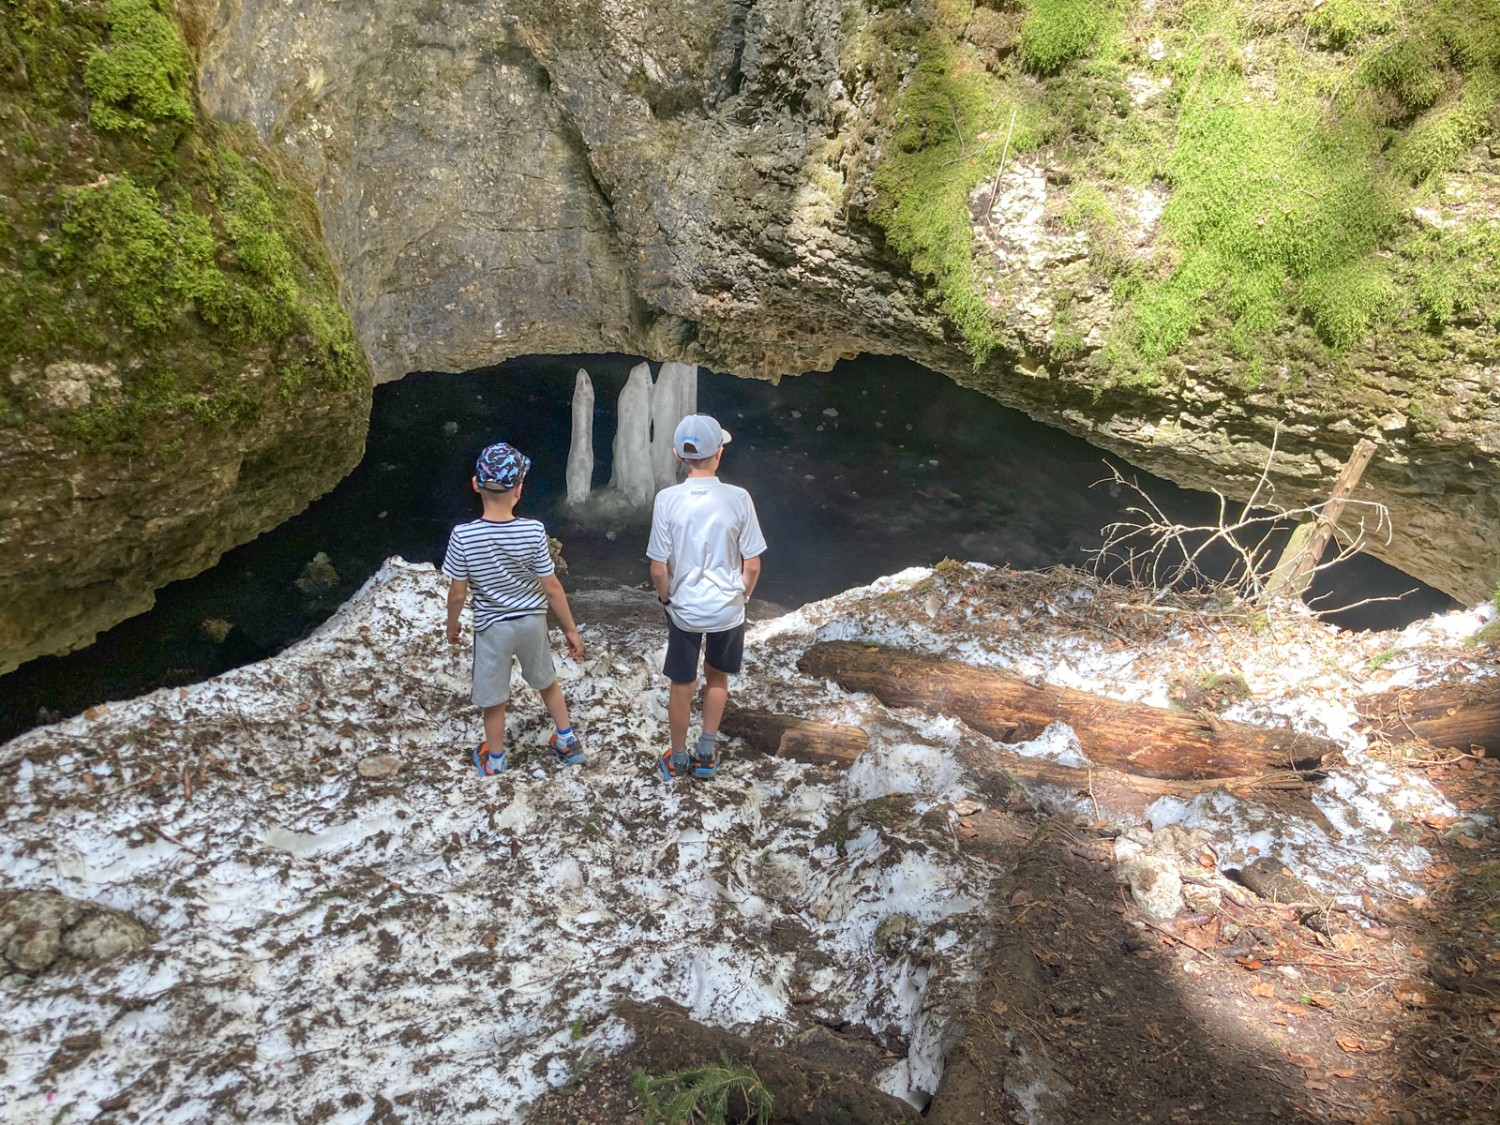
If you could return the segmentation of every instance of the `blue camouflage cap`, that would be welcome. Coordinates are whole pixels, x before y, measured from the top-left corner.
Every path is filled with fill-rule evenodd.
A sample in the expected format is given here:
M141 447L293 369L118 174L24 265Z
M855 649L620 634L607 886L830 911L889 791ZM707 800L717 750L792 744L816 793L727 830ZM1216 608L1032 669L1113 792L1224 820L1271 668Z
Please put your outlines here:
M494 491L507 491L513 488L524 478L531 465L531 460L505 441L490 445L483 450L476 462L475 474L481 487Z

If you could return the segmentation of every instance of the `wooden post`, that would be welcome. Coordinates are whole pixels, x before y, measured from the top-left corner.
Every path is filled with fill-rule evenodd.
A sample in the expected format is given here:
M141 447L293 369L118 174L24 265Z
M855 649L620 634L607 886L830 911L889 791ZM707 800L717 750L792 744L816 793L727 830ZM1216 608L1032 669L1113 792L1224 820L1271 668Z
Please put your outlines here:
M1339 476L1327 501L1316 519L1304 521L1294 531L1270 576L1262 601L1266 603L1281 598L1300 598L1310 583L1323 553L1332 539L1343 509L1376 451L1374 442L1361 438Z

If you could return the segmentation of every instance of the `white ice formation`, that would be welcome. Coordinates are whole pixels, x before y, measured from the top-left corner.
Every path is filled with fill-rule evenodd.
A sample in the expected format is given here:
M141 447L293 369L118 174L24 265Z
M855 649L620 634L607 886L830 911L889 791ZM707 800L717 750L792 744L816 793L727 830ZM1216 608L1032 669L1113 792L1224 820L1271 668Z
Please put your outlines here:
M589 497L594 466L593 429L594 391L587 370L580 368L577 373L572 404L572 434L565 475L567 504L576 507L585 504Z
M677 483L677 465L672 440L678 421L696 412L698 371L696 365L673 362L662 363L653 391L651 455L656 489L668 488Z
M641 363L632 369L618 400L618 425L613 447L613 472L610 487L630 500L643 506L651 504L655 490L650 447L652 384L649 364Z

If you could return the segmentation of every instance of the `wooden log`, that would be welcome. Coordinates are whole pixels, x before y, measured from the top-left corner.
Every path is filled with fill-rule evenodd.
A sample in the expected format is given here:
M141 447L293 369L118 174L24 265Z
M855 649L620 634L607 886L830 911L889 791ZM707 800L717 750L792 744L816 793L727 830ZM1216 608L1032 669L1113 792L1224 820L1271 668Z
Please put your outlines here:
M982 734L1003 742L1026 741L1039 735L1052 721L1065 721L1076 733L1084 753L1093 763L1141 776L1182 780L1262 776L1278 770L1315 770L1326 756L1338 754L1337 743L1285 729L1267 729L1117 700L1067 688L1034 684L1001 673L880 647L847 642L826 642L810 647L798 663L808 675L835 681L848 690L870 692L887 705L957 717Z
M829 764L847 768L868 747L868 735L862 728L822 722L760 710L744 709L730 705L724 714L720 729L722 734L742 739L755 751L771 756L788 758L810 764Z
M1223 788L1241 795L1306 796L1311 786L1295 772L1279 771L1254 777L1235 777L1192 780L1171 780L1132 775L1108 768L1092 769L1071 767L1006 751L982 759L981 766L994 766L1020 782L1047 785L1090 798L1102 811L1136 817L1155 799L1170 795L1187 800L1210 788ZM868 736L862 728L819 722L772 712L731 707L725 713L720 731L745 741L748 749L769 756L790 757L803 762L848 768L868 744Z
M1500 755L1500 677L1477 683L1437 685L1429 688L1400 690L1367 697L1357 704L1362 730L1397 742L1421 739L1435 746L1466 751L1481 745L1489 755Z
M1267 583L1263 601L1267 602L1279 598L1300 598L1311 582L1322 556L1332 539L1342 512L1376 450L1375 444L1368 439L1360 438L1335 483L1332 492L1316 518L1302 523L1295 529Z

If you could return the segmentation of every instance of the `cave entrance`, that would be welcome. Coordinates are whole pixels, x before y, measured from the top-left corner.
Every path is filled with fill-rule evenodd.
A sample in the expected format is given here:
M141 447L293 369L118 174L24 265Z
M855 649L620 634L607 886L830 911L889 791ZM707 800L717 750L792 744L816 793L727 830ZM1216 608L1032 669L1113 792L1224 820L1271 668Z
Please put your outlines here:
M453 523L478 515L478 500L466 487L477 451L493 440L509 440L534 460L521 511L542 519L564 544L569 592L644 590L646 517L579 524L563 508L576 370L588 369L595 389L595 488L608 485L617 396L638 357L595 355L522 357L495 368L458 374L417 373L376 389L367 454L349 478L294 519L225 555L215 568L161 590L155 610L117 626L78 654L35 661L0 679L0 739L101 702L200 679L274 653L314 629L391 555L437 563ZM1028 569L1080 563L1132 497L1095 483L1110 475L1102 451L903 359L867 355L822 372L770 383L701 371L697 409L715 416L735 435L721 475L752 491L770 548L752 612L763 617L900 570L949 557ZM1359 556L1320 576L1311 596L1336 595L1339 604L1418 591L1398 601L1377 602L1335 619L1349 628L1396 627L1452 605L1446 596L1369 557ZM1121 465L1170 516L1191 523L1212 522L1218 502ZM321 554L328 568L308 565Z

